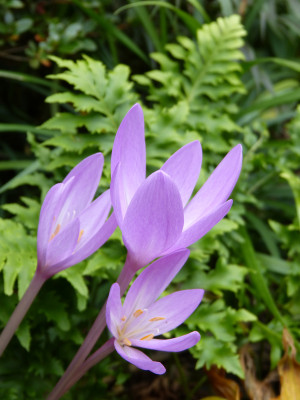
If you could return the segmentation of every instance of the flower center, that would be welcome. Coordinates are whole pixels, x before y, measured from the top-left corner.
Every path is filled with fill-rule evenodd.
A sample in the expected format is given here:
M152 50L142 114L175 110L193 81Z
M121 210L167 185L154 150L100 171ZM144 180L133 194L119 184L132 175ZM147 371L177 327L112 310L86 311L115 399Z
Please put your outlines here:
M159 332L156 322L161 321L167 318L158 316L156 317L147 318L148 310L137 309L128 316L122 316L120 320L120 324L118 328L118 336L117 340L121 346L132 346L132 339L143 340L152 340Z

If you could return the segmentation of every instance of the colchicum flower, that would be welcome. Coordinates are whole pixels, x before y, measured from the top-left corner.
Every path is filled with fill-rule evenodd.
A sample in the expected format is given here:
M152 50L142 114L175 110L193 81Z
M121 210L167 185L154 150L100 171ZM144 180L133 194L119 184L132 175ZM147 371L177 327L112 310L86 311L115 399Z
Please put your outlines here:
M37 271L47 277L51 276L60 271L81 261L90 255L106 242L116 228L116 221L113 215L106 220L111 208L110 194L109 189L96 199L92 201L100 181L104 160L102 153L97 153L86 158L73 168L63 181L53 186L49 191L46 196L41 209L37 237L37 248L38 264Z
M201 238L229 212L233 200L227 200L235 185L240 173L242 162L242 148L239 144L231 150L220 163L194 197L189 201L191 195L197 182L201 167L202 155L201 145L197 140L184 146L172 155L165 163L160 170L155 172L146 179L146 158L143 111L137 103L125 116L117 132L113 148L111 162L111 172L112 176L111 189L112 202L117 221L122 231L123 239L128 251L128 256L136 270L146 265L156 258L189 246Z
M114 338L114 346L119 355L129 362L141 369L151 371L157 374L165 373L165 367L159 362L153 361L136 347L172 352L178 352L194 346L200 339L200 335L197 331L172 339L154 339L154 337L165 333L175 328L184 322L200 304L204 293L203 289L195 289L179 291L156 300L179 271L189 256L189 250L185 249L161 258L145 269L134 282L130 288L122 306L120 295L120 288L117 282L112 285L107 302L106 311L106 318L108 327Z

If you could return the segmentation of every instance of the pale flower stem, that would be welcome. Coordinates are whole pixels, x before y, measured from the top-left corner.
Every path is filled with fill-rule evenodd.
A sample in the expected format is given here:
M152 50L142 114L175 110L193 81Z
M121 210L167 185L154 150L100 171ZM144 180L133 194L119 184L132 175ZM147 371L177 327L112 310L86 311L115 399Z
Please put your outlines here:
M0 336L0 358L3 353L23 319L39 291L46 280L40 273L36 272L28 288L20 301L14 311L5 327L2 332Z
M103 331L106 325L105 310L106 312L106 305L104 305L101 310L96 319L84 341L73 359L64 374L54 388L47 398L47 400L56 400L60 398L65 391L66 386L75 373L76 374L77 369L82 367L82 365L87 358ZM137 269L138 269L129 256L128 255L125 264L121 272L117 281L120 284L121 296L125 291L133 277Z
M115 347L114 346L114 338L111 338L105 343L83 363L79 369L71 376L64 389L61 393L61 396L65 394L73 385L77 383L84 374L91 368L114 351Z

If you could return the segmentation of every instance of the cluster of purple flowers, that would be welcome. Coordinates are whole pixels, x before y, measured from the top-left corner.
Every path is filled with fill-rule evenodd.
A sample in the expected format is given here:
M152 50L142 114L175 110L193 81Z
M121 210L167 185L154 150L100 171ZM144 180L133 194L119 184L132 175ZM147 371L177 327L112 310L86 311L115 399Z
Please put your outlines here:
M159 170L146 177L146 153L143 112L138 104L132 107L124 118L117 132L111 156L111 188L93 201L101 177L104 159L101 153L89 156L72 169L65 179L51 188L47 194L41 209L38 231L38 264L36 273L44 281L58 272L83 260L93 253L107 241L118 225L121 230L124 243L127 249L127 259L118 282L112 285L106 305L106 323L114 339L114 349L126 360L140 368L161 374L166 370L161 363L153 361L136 347L168 351L181 351L194 345L201 339L198 332L167 340L154 338L177 327L197 308L205 292L201 289L179 291L157 300L187 260L189 253L188 247L203 236L227 214L233 202L228 199L238 179L242 163L242 148L239 144L228 153L196 194L191 198L201 169L202 153L200 142L194 141L184 146L172 155ZM129 288L123 304L121 298L135 272L149 264Z

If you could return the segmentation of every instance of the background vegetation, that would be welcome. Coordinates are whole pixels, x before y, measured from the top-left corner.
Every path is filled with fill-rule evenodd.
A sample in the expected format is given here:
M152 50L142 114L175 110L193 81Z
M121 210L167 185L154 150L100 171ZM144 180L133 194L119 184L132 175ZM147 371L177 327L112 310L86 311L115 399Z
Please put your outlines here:
M64 177L69 170L84 157L98 151L103 152L106 161L99 194L110 185L110 154L117 127L128 109L137 101L141 104L145 113L148 173L159 168L170 155L187 142L200 139L205 154L198 188L222 158L235 144L242 143L244 152L243 171L233 195L234 204L229 216L192 247L189 261L168 290L196 287L206 288L205 299L197 311L176 333L197 329L203 338L190 352L176 355L158 354L169 365L167 375L159 378L131 368L117 355L113 355L90 371L64 399L199 398L213 394L221 380L223 387L242 388L240 397L218 393L227 398L259 398L252 393L253 386L265 385L264 394L279 395L278 378L275 373L283 355L282 335L285 326L291 336L289 343L299 349L300 333L300 176L300 108L296 108L300 97L300 6L297 0L142 1L74 0L60 2L5 0L0 3L1 102L0 107L1 200L0 217L0 326L1 330L28 285L36 268L36 233L41 202L49 188ZM121 269L126 255L120 232L116 232L107 244L87 260L61 273L45 285L3 357L0 366L0 399L43 399L62 374L83 339ZM271 375L276 386L269 385ZM137 385L136 375L142 383Z

